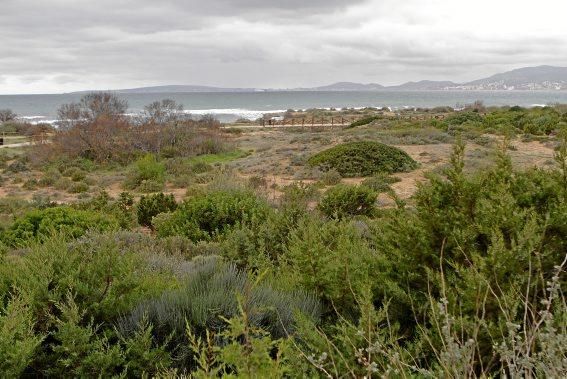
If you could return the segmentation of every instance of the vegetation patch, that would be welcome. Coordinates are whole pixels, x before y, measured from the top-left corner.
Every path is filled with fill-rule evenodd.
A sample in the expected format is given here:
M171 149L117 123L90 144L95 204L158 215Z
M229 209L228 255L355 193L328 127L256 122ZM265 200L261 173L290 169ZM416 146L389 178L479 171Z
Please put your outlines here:
M268 205L251 193L244 191L219 191L193 197L181 204L175 212L156 217L153 222L159 236L165 237L175 235L185 236L194 241L207 240L216 235L221 234L233 226L243 224L249 225L258 223L265 219L269 210Z
M249 155L249 153L239 149L227 152L223 152L215 154L207 154L189 158L187 162L196 164L199 163L211 164L220 163L225 163L241 158L245 157Z
M400 149L379 143L370 141L365 141L361 142L351 142L339 145L327 150L321 152L311 157L307 162L313 166L318 166L324 170L334 169L340 173L343 177L368 176L382 172L389 173L402 172L406 172L417 168L417 163L406 153Z
M351 123L350 126L351 128L354 127L362 126L367 125L380 118L380 116L370 116L358 120Z
M359 215L366 216L371 216L375 209L375 204L377 196L376 192L369 188L364 186L359 186L337 185L327 191L317 208L322 211L327 217L340 219Z
M69 237L74 238L80 237L90 230L95 230L100 232L117 229L118 225L117 221L109 215L91 211L77 210L67 207L57 207L40 210L33 210L17 220L6 230L0 235L2 242L9 246L18 246L34 240L42 240L57 232L61 233Z

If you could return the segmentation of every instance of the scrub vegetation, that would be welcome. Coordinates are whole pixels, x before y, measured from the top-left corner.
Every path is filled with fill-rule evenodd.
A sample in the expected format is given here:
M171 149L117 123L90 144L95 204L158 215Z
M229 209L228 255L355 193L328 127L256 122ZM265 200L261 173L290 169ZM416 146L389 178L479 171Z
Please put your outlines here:
M188 120L177 113L181 106L170 101L152 103L140 121L122 117L124 103L113 95L91 96L61 109L69 117L66 127L49 131L50 143L0 150L0 372L7 377L241 377L246 378L565 377L567 373L567 306L565 300L567 253L567 114L564 107L522 108L409 110L396 114L383 110L345 110L376 119L365 125L314 130L307 128L221 125L212 119Z

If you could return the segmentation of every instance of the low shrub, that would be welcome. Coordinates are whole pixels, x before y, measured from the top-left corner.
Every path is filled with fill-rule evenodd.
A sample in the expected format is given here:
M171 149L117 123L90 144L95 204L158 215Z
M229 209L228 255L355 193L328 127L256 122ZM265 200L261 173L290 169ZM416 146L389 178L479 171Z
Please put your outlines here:
M353 128L354 127L362 126L367 125L380 118L380 116L370 116L358 120L351 123L349 127Z
M19 160L17 160L12 163L6 167L5 171L13 173L19 173L29 171L27 164Z
M235 225L245 224L249 225L256 224L264 220L269 210L268 204L256 197L252 192L236 191L221 191L208 193L192 197L180 204L176 211L164 217L156 217L153 222L158 235L162 237L176 235L183 235L195 241L212 239L216 234L221 234Z
M158 191L163 187L165 180L166 167L162 162L158 161L156 157L152 154L148 154L138 160L129 174L124 185L126 189L136 189L145 183L152 182L151 185L145 184L146 187L156 188L156 184L161 184ZM148 188L143 192L154 192L147 190Z
M146 196L142 196L137 207L137 215L138 223L143 226L152 227L152 218L162 213L174 211L177 207L177 204L173 195L171 194L167 195L162 193Z
M66 190L69 188L70 188L73 183L70 179L65 177L61 177L54 182L54 187L59 190Z
M323 173L320 178L321 183L327 186L335 185L340 183L342 179L342 177L340 173L336 170L334 168Z
M483 117L479 113L470 111L465 111L461 112L457 112L449 116L445 120L445 122L450 125L460 125L466 122L483 122Z
M59 171L53 168L47 170L39 180L38 183L39 186L44 187L54 186L56 182L62 178L62 176Z
M137 188L137 190L143 193L154 193L162 191L164 187L164 183L162 181L150 180L143 180Z
M379 193L392 191L391 190L390 184L392 184L400 181L401 180L398 178L382 174L378 174L366 179L362 183L362 185L371 189Z
M306 205L311 201L316 200L319 195L319 192L316 186L312 184L308 184L300 181L290 184L286 186L282 189L283 194L281 200L283 204Z
M400 149L376 142L368 141L361 142L350 142L342 144L316 154L309 159L308 163L313 166L318 166L324 170L334 169L344 177L367 176L381 172L392 173L409 171L417 167L417 163L406 153Z
M374 213L377 194L370 188L363 186L338 185L330 189L325 193L318 206L319 210L328 217L340 219L359 215L370 216Z
M22 187L26 190L33 190L37 189L38 185L38 181L36 179L32 178L30 178L23 183Z
M236 316L242 308L250 311L250 324L256 326L262 326L275 337L283 337L294 330L294 322L298 311L301 316L317 321L320 313L320 304L316 297L303 292L287 292L275 290L269 283L260 283L249 277L246 272L238 269L235 265L222 262L219 257L212 256L208 257L200 257L190 262L185 262L185 271L182 275L181 288L166 292L159 298L142 303L119 322L119 329L123 335L130 335L135 332L148 321L155 326L154 335L160 340L165 341L173 335L180 337L185 336L187 324L199 332L204 331L207 327L213 330L222 330L226 325L224 319Z
M89 189L89 185L83 182L74 182L68 187L67 191L70 193L76 194L83 193L87 192Z
M54 232L60 232L69 237L74 238L82 236L89 230L104 231L117 229L118 225L116 220L107 214L92 211L76 210L69 207L57 207L38 210L34 210L27 213L22 217L18 219L6 230L0 235L0 239L9 246L17 246L22 245L30 241L41 240L48 237Z

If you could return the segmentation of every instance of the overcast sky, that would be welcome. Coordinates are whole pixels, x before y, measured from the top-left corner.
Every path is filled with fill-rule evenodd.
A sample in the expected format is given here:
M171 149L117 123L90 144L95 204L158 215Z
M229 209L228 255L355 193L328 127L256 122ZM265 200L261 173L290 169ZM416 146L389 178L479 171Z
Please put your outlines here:
M0 0L0 93L54 93L92 89L113 89L166 84L192 84L222 86L281 88L322 85L338 81L374 82L388 85L423 79L465 81L520 67L544 64L567 66L567 1L561 0L287 0Z

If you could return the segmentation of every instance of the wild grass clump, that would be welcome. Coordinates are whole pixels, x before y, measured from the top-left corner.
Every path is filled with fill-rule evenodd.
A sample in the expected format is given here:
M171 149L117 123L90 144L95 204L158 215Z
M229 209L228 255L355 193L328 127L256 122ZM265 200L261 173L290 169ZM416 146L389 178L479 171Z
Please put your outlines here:
M309 158L308 163L313 166L318 166L325 170L334 169L344 177L365 176L369 176L381 172L390 173L410 171L417 167L417 163L408 154L397 148L375 142L367 141L361 142L351 142L342 144L321 152Z

